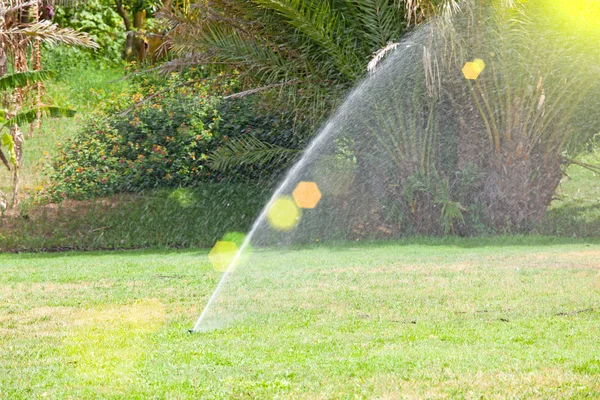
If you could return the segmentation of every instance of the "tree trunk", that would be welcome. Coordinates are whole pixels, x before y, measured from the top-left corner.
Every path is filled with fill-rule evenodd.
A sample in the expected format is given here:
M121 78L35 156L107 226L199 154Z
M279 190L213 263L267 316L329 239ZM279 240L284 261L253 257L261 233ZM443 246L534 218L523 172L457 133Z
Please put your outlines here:
M22 151L23 147L22 147L24 139L21 131L17 125L13 125L11 128L11 135L13 139L14 143L14 149L17 161L13 174L13 192L12 207L18 205L19 201L19 188L20 180L19 176L22 163Z
M142 62L144 60L147 50L148 44L147 40L143 31L145 25L146 15L146 10L142 10L140 11L136 11L134 15L134 25L135 33L134 37L133 46L135 50L136 57L138 62Z
M42 82L38 82L35 84L36 88L36 105L37 109L36 116L36 120L30 124L29 129L29 137L32 137L34 129L40 130L41 126L41 102L42 92L44 88ZM32 49L32 63L34 71L41 71L41 56L40 41L34 39ZM40 16L39 3L36 1L32 7L33 17L35 22L38 22Z
M129 60L133 54L134 40L134 33L132 29L131 21L127 11L124 7L121 0L115 0L116 10L124 22L126 34L126 38L125 47L123 53L123 58Z
M6 75L7 71L7 57L6 53L4 49L4 44L0 42L0 77ZM2 29L1 25L0 29Z
M15 148L14 149L17 161L13 174L13 199L11 207L16 206L19 202L19 175L22 163L24 137L18 125L13 125L10 130L10 133L13 139ZM15 49L14 62L15 71L20 72L24 72L28 70L27 59L25 49L20 48ZM24 96L24 92L23 89L18 89L13 92L12 108L13 108L8 118L17 114L22 104Z
M523 142L512 141L503 144L502 152L494 157L490 164L484 189L484 199L486 215L492 226L499 230L527 230L532 224L541 220L551 202L556 189L563 175L560 163L560 157L552 153L545 155L538 151L529 153L523 152Z

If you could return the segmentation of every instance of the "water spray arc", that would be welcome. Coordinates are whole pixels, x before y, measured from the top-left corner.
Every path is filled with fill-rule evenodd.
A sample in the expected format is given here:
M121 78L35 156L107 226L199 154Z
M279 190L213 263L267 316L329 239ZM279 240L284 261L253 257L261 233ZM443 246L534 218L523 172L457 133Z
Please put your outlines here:
M260 225L264 223L270 208L284 190L292 184L298 173L310 158L313 152L327 136L334 124L335 118L333 118L325 127L322 131L310 144L299 161L291 169L284 180L274 193L269 201L261 211L258 217L253 224L248 234L242 244L224 273L202 312L193 327L189 332L194 333L200 331L205 318L215 300L219 295L224 284L225 284L251 242ZM355 96L356 90L350 97Z

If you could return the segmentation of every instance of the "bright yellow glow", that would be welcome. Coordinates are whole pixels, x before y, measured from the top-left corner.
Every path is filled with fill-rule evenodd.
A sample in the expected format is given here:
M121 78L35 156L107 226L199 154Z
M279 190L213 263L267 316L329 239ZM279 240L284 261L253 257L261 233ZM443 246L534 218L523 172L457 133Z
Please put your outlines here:
M221 240L224 241L231 242L235 243L238 247L242 246L246 238L246 234L239 232L227 232L222 238Z
M566 22L568 27L576 31L595 31L596 33L600 32L600 0L545 0L554 10L558 17L562 18L564 22Z
M301 212L292 198L288 196L281 196L273 202L268 211L267 218L270 225L275 229L282 231L290 231L297 225L301 216Z
M302 181L296 187L292 194L294 199L296 203L299 208L311 209L316 207L322 196L318 186L315 182L308 182Z
M234 242L228 241L218 241L214 246L209 253L208 258L212 265L215 270L221 272L225 272L229 267L232 263L238 250L237 246ZM232 268L236 268L235 264Z

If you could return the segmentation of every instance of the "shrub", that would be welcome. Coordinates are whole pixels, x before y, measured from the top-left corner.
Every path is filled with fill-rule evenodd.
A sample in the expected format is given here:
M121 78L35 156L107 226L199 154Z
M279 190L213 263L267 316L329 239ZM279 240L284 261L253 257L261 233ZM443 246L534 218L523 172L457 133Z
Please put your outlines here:
M223 180L232 181L257 181L269 184L277 182L281 176L306 146L314 132L307 121L300 118L294 113L280 104L273 108L274 101L262 95L255 95L246 98L223 101L219 108L221 119L218 129L219 134L223 137L227 138L211 156L211 165ZM249 138L260 144L259 148L248 149L247 143ZM219 158L219 166L213 162ZM224 155L223 150L230 154Z
M167 84L172 86L173 91L162 93L155 92L155 97L128 113L114 113L105 118L92 118L77 136L65 143L54 160L48 172L50 183L45 189L45 193L51 200L58 200L65 197L82 199L122 192L136 192L146 189L167 187L194 186L200 182L213 180L212 174L206 166L207 153L214 149L224 138L220 137L215 130L220 120L217 108L219 101L219 95L210 95L208 86L202 82L190 87L177 87L175 80L169 80ZM123 104L118 99L107 99L107 110ZM220 86L218 90L227 91L229 82ZM140 93L133 98L138 100L149 93Z
M114 11L110 5L106 4L99 0L87 0L77 7L56 7L56 13L54 19L60 26L70 27L76 30L88 33L93 40L100 45L99 55L107 61L118 62L121 58L121 53L125 40L125 30L120 16Z

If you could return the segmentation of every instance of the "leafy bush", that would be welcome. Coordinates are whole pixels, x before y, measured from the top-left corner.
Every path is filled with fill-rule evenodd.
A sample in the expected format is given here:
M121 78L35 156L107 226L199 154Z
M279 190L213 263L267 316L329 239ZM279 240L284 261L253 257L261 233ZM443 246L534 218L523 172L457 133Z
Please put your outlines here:
M220 97L208 92L214 89L202 82L188 87L178 86L176 77L166 83L174 90L166 92L154 92L154 98L129 112L116 113L113 108L122 106L123 100L118 94L107 100L106 108L113 113L106 118L96 118L89 121L81 133L64 144L49 170L50 184L44 190L46 195L54 201L65 197L81 199L121 192L136 192L150 188L194 186L201 182L214 180L206 164L207 153L214 149L223 139L215 130L220 120L217 108ZM217 90L226 91L230 83L223 83ZM149 93L139 93L133 97L138 100Z
M70 27L79 31L88 33L100 47L99 53L104 59L116 62L120 60L125 38L125 31L121 17L112 9L112 4L104 2L100 0L89 0L84 2L76 8L57 6L54 21L61 26Z
M297 117L297 115L279 104L277 109L272 107L273 100L260 95L256 95L240 99L233 99L222 102L219 108L221 119L218 130L221 136L228 139L210 156L210 166L220 174L221 178L230 181L259 181L267 183L278 181L280 176L297 157L306 146L313 132L307 122Z
M231 182L260 182L267 187L278 180L280 175L310 139L308 126L292 112L271 106L275 103L264 94L224 100L238 85L236 77L226 76L203 78L205 71L191 69L181 75L173 74L168 77L137 73L133 64L133 72L122 91L91 90L98 101L82 131L72 139L63 144L48 171L49 184L41 191L42 197L55 201L65 198L84 199L124 192L138 192L145 189L195 186L202 182L226 181ZM229 149L245 137L273 147L269 151L276 153L280 147L290 157L265 158L262 151L259 163L247 159L240 163L232 162L230 168L212 168L209 158L217 149Z

